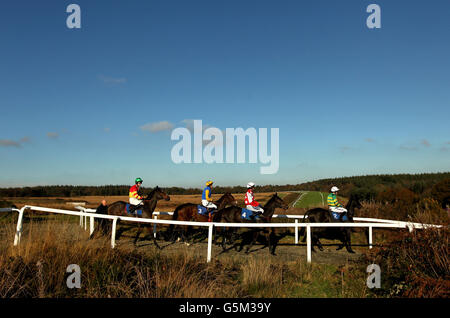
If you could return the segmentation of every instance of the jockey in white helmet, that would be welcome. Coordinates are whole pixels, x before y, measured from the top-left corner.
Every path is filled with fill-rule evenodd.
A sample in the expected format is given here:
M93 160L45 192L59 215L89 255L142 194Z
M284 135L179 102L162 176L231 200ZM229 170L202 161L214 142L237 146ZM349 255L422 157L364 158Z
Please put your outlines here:
M254 198L253 191L254 186L255 188L255 183L251 182L250 181L247 185L247 189L248 189L245 195L245 199L244 200L246 205L246 209L250 210L256 213L255 214L255 215L259 215L264 213L264 209L261 206Z
M330 211L336 213L340 216L339 219L342 220L347 212L347 209L346 209L338 202L337 197L337 192L340 190L335 186L334 185L331 189L331 193L328 195L327 200L328 206Z

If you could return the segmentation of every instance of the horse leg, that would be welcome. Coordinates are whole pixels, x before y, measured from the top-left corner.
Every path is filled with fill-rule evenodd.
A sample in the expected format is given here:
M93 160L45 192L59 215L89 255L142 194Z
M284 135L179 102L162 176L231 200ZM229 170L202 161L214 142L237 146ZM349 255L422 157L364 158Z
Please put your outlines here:
M183 229L181 233L182 241L186 243L188 245L190 245L190 240L192 236L191 231L191 227L189 226L183 226Z
M225 235L222 235L222 241L221 246L223 251L227 250L226 249L227 241L226 243L227 239Z
M101 234L99 235L103 236L108 234L108 228L106 223L106 219L100 219L95 223L97 223L92 234L90 235L89 239L90 239L94 238L96 234L100 231L101 231Z
M250 243L247 248L245 253L248 254L256 241L259 234L258 231L254 231L253 237Z
M238 230L233 228L231 232L230 239L230 244L232 244L236 251L240 252L242 250L243 244L244 235L242 233L241 236L241 244L239 244L235 241L239 238Z
M316 234L312 234L311 241L311 250L312 252L316 252L315 248L314 250L314 245L321 246L321 244L319 240L319 239Z
M240 252L241 252L245 244L249 241L248 238L249 238L250 232L244 232L243 234L242 232L242 237L241 242L237 251ZM235 245L236 247L237 249L237 245Z
M165 233L165 238L166 240L174 242L175 240L175 227L172 223L168 228Z
M227 228L222 228L222 233L221 233L222 239L222 243L221 244L223 252L225 249L226 251L227 239L229 235L229 229ZM231 240L230 241L231 243Z
M154 243L157 248L161 250L162 249L159 245L153 231L153 226L151 225L146 225L145 227L147 232L150 236Z
M169 234L171 234L171 238L172 242L177 242L175 241L182 240L183 238L184 233L183 235L184 228L177 225L178 226L174 226L173 231Z
M277 237L275 233L275 231L271 231L268 237L269 245L269 250L270 254L274 255L275 257L275 250L278 242Z
M312 235L315 242L315 243L319 249L321 251L325 250L324 249L322 245L318 234L314 234ZM312 245L314 245L313 243Z
M116 234L117 232L116 237L116 238L118 241L123 233L124 231L125 233L126 229L122 227L121 227L117 230Z
M311 231L311 242L312 242L311 246L313 251L314 251L314 245L316 245L319 249L321 251L325 250L324 249L320 241L319 235L320 231L319 233L317 232L318 229L315 230L317 231L312 230Z
M323 245L321 244L320 239L317 239L317 245L320 251L324 251Z
M134 240L134 244L135 246L137 242L141 233L141 226L140 221L138 224L138 228L136 236Z
M213 230L213 239L212 243L216 245L219 245L218 241L218 237L220 233L219 229L215 228Z
M351 234L349 229L345 231L345 244L346 248L349 253L355 253L352 248L351 245Z
M231 228L229 234L229 236L230 244L234 244L234 243L236 240L238 235L237 230L237 228Z
M96 226L94 226L94 230L93 231L89 236L89 240L93 239L98 231L98 229L100 226L100 222L104 220L103 219L99 219L99 221L97 221L93 224L96 224Z
M365 234L367 245L371 244L370 243L369 238L369 228L366 228L364 232L365 232Z

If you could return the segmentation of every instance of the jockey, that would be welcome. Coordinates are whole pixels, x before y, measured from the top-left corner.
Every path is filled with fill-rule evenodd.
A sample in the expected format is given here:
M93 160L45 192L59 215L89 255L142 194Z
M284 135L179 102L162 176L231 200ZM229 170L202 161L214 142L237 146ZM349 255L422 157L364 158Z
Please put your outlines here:
M140 187L143 181L141 178L136 178L135 181L135 185L130 188L129 191L129 201L132 206L131 205L130 210L134 210L135 209L139 206L143 204L143 197L138 194L139 190Z
M331 189L331 193L328 195L327 200L328 205L329 209L332 213L337 213L339 216L339 220L343 221L345 216L346 216L347 211L337 200L337 192L340 190L335 186L334 185Z
M213 182L210 180L209 179L206 183L206 187L203 189L202 198L202 205L208 209L208 213L209 212L212 210L217 209L217 207L212 201L211 195Z
M246 192L244 201L246 205L246 209L253 211L255 214L257 216L264 213L264 211L260 204L255 200L254 199L253 190L255 186L255 183L251 182L250 181L247 185L247 192Z

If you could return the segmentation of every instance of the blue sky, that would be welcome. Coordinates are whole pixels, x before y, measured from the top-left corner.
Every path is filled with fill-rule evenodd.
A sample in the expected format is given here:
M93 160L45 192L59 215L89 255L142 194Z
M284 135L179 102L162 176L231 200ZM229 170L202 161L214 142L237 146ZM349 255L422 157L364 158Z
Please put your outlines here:
M0 8L0 187L58 184L96 185L107 184L131 184L136 176L143 177L145 186L186 186L201 187L207 179L214 179L217 185L238 185L253 181L259 184L299 183L322 178L369 174L438 172L450 170L450 41L450 2L445 0L423 1L330 1L258 1L254 0L206 1L60 1L2 1ZM280 162L277 174L263 175L259 173L260 164L174 164L169 156L175 142L170 140L171 128L184 127L191 119L201 119L204 125L220 128L280 128ZM366 8L372 2L381 6L382 29L366 28ZM81 6L81 29L68 29L66 8L71 2ZM156 132L144 129L161 121Z

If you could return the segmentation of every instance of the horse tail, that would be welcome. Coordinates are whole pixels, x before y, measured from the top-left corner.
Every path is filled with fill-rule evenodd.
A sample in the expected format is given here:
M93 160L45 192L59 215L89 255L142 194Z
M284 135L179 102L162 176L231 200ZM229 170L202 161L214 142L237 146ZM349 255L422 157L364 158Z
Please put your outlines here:
M179 211L181 206L177 206L174 211L172 216L172 220L176 220L178 219Z
M299 232L299 236L301 236L305 235L305 227L301 227L300 231ZM305 211L304 217L303 215L302 222L300 223L305 223L305 220L308 215L308 211L309 212L308 210L306 213Z
M167 238L170 239L173 235L175 225L173 224L171 224L168 229L167 232ZM177 206L174 211L172 216L172 220L176 220L178 219L179 211L182 206Z

